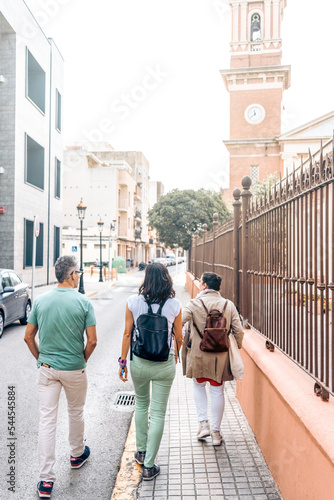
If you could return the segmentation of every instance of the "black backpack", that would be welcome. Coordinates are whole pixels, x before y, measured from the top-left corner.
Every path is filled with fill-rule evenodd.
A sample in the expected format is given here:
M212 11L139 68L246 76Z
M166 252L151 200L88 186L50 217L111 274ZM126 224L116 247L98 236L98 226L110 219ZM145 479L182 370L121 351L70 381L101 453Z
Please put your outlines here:
M132 353L141 358L153 361L167 361L169 356L173 334L173 330L172 333L170 342L168 342L168 321L166 317L161 314L165 301L160 304L157 313L153 313L151 304L148 304L148 312L139 316L134 326L132 334L131 349Z

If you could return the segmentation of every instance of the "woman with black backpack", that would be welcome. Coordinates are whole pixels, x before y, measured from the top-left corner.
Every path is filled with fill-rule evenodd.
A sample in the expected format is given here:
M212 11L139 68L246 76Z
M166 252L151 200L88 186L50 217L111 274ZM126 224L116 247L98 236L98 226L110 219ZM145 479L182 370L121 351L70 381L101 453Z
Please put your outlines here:
M165 415L170 391L175 375L175 364L182 341L182 325L181 304L175 297L172 280L166 267L158 262L146 266L144 281L139 289L139 294L129 297L126 309L125 327L122 344L122 351L119 360L119 378L124 382L128 380L127 359L128 353L131 347L130 366L131 375L135 391L135 408L136 446L135 459L139 465L143 465L143 480L151 480L160 473L160 467L154 463L160 444L164 428ZM150 404L150 425L148 425L148 412Z

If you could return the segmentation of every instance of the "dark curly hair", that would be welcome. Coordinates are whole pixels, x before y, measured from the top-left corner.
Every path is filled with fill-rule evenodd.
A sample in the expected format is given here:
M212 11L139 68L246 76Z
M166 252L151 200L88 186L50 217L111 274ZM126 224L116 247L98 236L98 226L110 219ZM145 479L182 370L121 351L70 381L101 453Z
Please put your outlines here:
M145 270L145 277L143 282L139 288L139 294L144 296L146 302L151 303L159 303L163 302L169 298L175 297L175 292L173 288L173 283L170 275L167 269L163 264L157 263L148 264Z

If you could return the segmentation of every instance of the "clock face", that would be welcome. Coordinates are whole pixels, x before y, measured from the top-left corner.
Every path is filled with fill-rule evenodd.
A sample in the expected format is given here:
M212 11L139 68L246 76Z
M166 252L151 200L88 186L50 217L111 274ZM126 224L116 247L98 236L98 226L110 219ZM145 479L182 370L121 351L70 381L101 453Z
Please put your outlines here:
M249 106L248 106L245 112L245 118L248 123L253 124L258 124L262 122L265 116L265 112L264 107L258 104L254 104Z

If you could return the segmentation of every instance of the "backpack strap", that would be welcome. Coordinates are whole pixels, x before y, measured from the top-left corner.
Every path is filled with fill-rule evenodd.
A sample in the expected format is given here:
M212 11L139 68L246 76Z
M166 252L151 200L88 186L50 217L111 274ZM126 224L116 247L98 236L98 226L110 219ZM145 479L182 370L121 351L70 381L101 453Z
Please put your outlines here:
M202 299L200 297L199 299L203 306L208 316L209 312Z
M161 316L162 309L164 306L167 300L166 298L164 301L163 301L159 304L159 308L156 314L160 314Z
M193 314L192 313L192 318L193 324L199 335L201 339L203 339L203 335L200 331L195 322Z
M150 314L154 314L161 315L162 309L164 306L167 300L166 298L165 300L160 303L159 302L159 307L157 311L157 313L153 313L152 307L152 303L146 301L146 302L148 306L148 313Z

